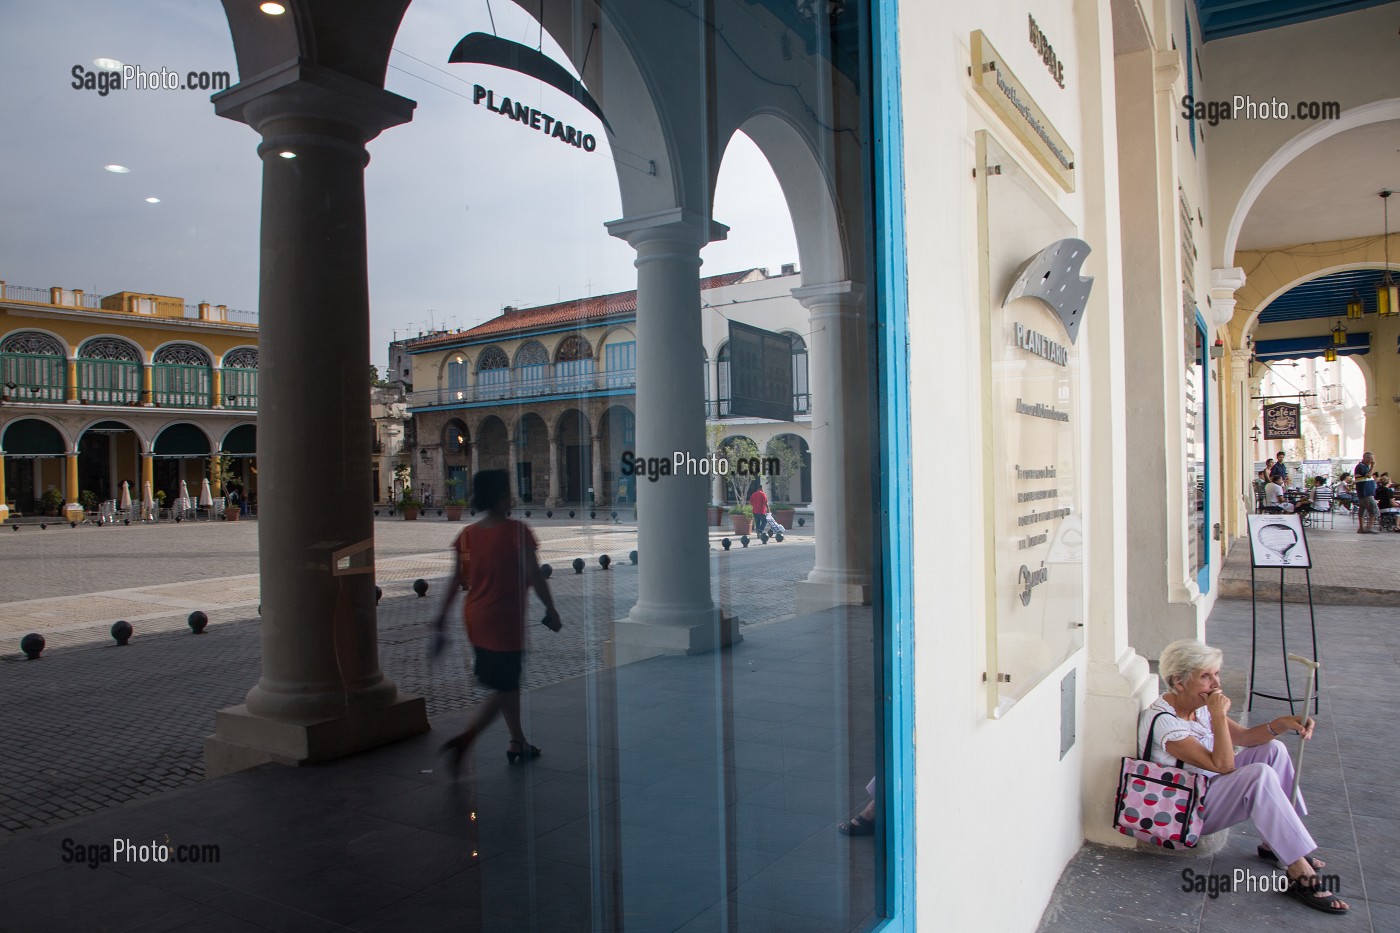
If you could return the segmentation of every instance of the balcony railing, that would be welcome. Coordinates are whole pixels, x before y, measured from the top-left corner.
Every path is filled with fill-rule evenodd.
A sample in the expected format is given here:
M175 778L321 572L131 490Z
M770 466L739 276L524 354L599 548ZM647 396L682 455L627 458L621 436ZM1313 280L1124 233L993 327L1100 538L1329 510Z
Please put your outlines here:
M63 357L37 354L3 353L0 357L0 392L14 401L42 402L46 401L61 402L65 401L66 379L66 361Z
M730 406L730 397L725 397L717 400L711 399L705 402L705 413L707 419L725 419L733 416ZM811 415L811 393L794 394L794 416Z
M37 354L0 353L0 395L13 402L64 403L68 400L66 359L58 356ZM147 402L142 386L142 364L133 361L77 359L77 401L100 405L131 405ZM213 402L211 371L208 367L167 364L153 364L151 401L163 407L192 408L210 408ZM258 407L258 371L254 369L222 368L222 405L228 409L256 411Z
M408 394L410 408L496 401L517 400L556 394L580 395L598 391L635 388L636 380L635 369L582 374L556 375L518 381L476 385L463 387L422 390Z
M223 404L225 408L243 410L256 410L258 406L258 370L245 368L221 368L221 388L223 396Z
M163 407L196 408L211 408L212 372L209 367L179 364L158 364L152 364L152 401Z

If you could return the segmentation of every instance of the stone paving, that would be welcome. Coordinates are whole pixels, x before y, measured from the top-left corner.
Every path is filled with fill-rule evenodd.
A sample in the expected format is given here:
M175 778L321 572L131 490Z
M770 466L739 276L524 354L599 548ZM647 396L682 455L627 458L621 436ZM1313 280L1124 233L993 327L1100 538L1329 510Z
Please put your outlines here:
M202 738L212 731L214 710L240 703L261 672L255 573L222 578L186 577L186 582L0 603L0 630L9 650L0 660L0 748L0 835L7 835L202 780ZM461 638L433 671L423 652L425 627L440 605L442 577L450 567L443 551L461 525L377 521L376 546L384 595L378 613L381 666L401 690L426 697L430 719L467 708L482 694L467 670ZM535 632L525 680L527 690L573 678L604 663L607 621L622 616L636 599L636 571L625 555L635 544L635 529L627 526L586 527L537 523L543 557L558 565L550 584L567 625L561 633ZM221 567L240 569L256 562L254 523L231 525L52 529L15 544L0 537L0 564L19 554L42 555L49 578L96 588L129 582L126 561L144 562L145 574L191 575L216 550ZM792 617L795 611L792 583L805 577L813 563L812 537L798 534L779 544L711 551L713 592L748 628ZM20 633L34 629L50 643L40 661L26 661L16 650ZM116 617L133 621L136 632L129 646L118 648L106 632ZM32 594L34 583L7 572L0 582L0 597ZM210 627L198 638L186 628L186 614L195 607L208 612ZM413 596L410 582L420 576L431 581L428 599ZM595 557L607 551L618 559L611 571L601 571ZM584 574L576 575L566 565L577 555L589 560ZM732 585L738 576L763 578L764 588Z

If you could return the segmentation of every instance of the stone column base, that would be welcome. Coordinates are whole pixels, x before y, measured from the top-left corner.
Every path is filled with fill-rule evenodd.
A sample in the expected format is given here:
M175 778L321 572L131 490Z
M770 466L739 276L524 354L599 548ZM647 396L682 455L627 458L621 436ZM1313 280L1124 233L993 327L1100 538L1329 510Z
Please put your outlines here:
M7 505L3 503L0 503L0 523L2 523L9 518L9 510Z
M796 607L799 615L843 605L869 605L872 601L872 583L860 583L820 582L807 580L796 583Z
M1157 697L1158 678L1150 672L1147 660L1129 647L1115 664L1090 662L1086 681L1083 765L1081 784L1085 836L1088 841L1118 847L1133 847L1137 840L1120 833L1111 825L1122 756L1137 757L1141 752L1136 750L1139 713Z
M309 722L280 721L253 716L243 704L217 712L215 733L204 739L206 779L272 762L290 765L303 765L335 759L429 731L425 701L422 697L401 695L388 707L350 711L338 718Z
M651 621L629 617L614 622L614 652L619 665L663 654L702 654L743 641L737 617L714 610L694 621L669 622Z

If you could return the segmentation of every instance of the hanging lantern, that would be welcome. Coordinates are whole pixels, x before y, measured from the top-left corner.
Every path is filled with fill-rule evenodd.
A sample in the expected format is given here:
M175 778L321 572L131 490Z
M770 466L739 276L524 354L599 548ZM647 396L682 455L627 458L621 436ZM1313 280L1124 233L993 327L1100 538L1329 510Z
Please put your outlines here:
M1325 362L1335 362L1337 359L1337 353L1336 349L1332 347L1329 347L1325 350L1324 357Z
M1377 312L1380 317L1388 317L1400 315L1400 288L1391 274L1389 264L1388 199L1392 193L1389 189L1379 192L1383 202L1384 222L1385 268L1383 276L1377 285Z
M1363 318L1364 314L1364 306L1363 301L1358 291L1354 289L1352 298L1348 301L1346 315L1348 319L1357 320Z
M1346 329L1339 321L1331 330L1332 340L1333 347L1341 346L1345 346L1347 342Z

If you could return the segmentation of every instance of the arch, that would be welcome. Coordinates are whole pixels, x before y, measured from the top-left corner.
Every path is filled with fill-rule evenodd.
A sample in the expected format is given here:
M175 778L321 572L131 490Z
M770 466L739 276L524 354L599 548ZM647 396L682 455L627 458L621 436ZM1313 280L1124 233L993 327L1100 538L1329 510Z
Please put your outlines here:
M547 472L553 467L550 461L551 448L548 427L543 417L534 411L526 411L520 415L512 429L511 437L516 449L516 486L519 499L523 502L533 503L546 501L549 485Z
M194 458L212 456L213 447L207 432L199 425L186 421L178 421L167 424L156 435L152 445L152 452L156 457L177 458Z
M469 375L472 364L468 356L461 351L452 351L443 357L438 367L438 387L453 391L464 391L469 384Z
M1291 138L1261 165L1244 189L1234 208L1223 241L1221 267L1228 268L1233 266L1237 243L1245 220L1255 202L1273 178L1286 166L1310 148L1335 135L1366 125L1400 119L1400 97L1370 102L1343 112L1338 119L1320 122Z
M1314 270L1289 280L1270 291L1249 313L1242 326L1241 334L1247 336L1253 334L1260 325L1258 320L1261 314L1266 311L1271 303L1284 294L1296 287L1326 276L1341 272L1384 268L1384 264L1372 261L1361 261L1333 265ZM1245 288L1251 287L1247 283Z
M516 352L514 365L516 368L547 365L549 361L549 353L539 341L531 339L520 345Z
M748 498L758 487L759 477L743 477L731 470L723 482L725 503L745 504ZM729 446L737 441L745 441L753 445L761 457L762 449L754 439L744 434L731 434L724 437L716 446L717 451ZM736 485L739 491L736 497Z
M222 363L223 368L252 369L257 369L259 365L258 349L254 347L238 347L227 352L224 357Z
M205 347L186 341L176 341L160 345L152 356L152 362L158 364L212 367L212 355Z
M730 413L731 387L730 376L730 356L729 343L726 339L720 345L716 352L716 365L714 407L714 416L720 418L728 417Z
M636 449L636 417L631 406L618 402L606 407L599 417L599 450L603 465L602 477L603 493L610 502L629 505L636 504L636 478L622 476L619 468L623 451Z
M559 391L568 392L579 392L592 388L596 365L593 348L587 339L580 334L570 334L562 339L557 346L554 355L556 377Z
M593 465L592 424L586 413L582 409L572 407L563 411L555 418L553 427L561 479L559 490L561 499L572 502L587 502L587 489L593 485Z
M535 340L528 340L517 349L512 373L513 381L523 390L531 394L543 394L548 388L549 353L542 344Z
M506 426L501 417L493 414L485 417L477 424L472 434L478 470L496 469L507 470L509 465L509 434Z
M0 430L0 449L6 457L43 457L62 456L74 450L74 444L61 425L44 416L37 415L8 422Z
M86 339L79 348L76 355L77 359L142 363L142 352L138 346L125 338L118 336L100 335Z
M811 449L805 437L800 434L789 432L775 435L765 444L764 453L768 455L768 448L775 442L782 442L794 451L801 459L801 466L796 476L775 476L770 480L775 500L807 504L811 503Z
M562 339L557 346L554 355L554 362L563 363L585 360L592 360L594 356L592 345L582 334L570 334Z
M452 418L445 423L442 429L441 436L442 449L445 453L452 454L461 453L467 450L471 440L470 432L464 421L459 418Z
M477 368L478 373L501 369L510 369L509 359L503 350L498 346L493 345L484 350L478 359Z
M219 450L220 456L254 456L257 450L256 435L256 425L252 423L243 423L232 427L225 433L219 444Z
M141 443L143 452L148 449L148 439L144 432L137 427L119 419L105 418L98 418L90 422L79 430L76 435L79 442L89 432L111 433L119 431L129 431L137 436Z
M777 110L764 108L755 111L734 128L753 141L769 164L782 190L794 230L803 284L863 280L863 270L852 268L851 251L846 241L846 225L840 213L837 181L820 155L823 149L788 115ZM713 193L723 158L712 167L711 189ZM726 150L733 137L732 132L725 142Z
M41 355L67 357L67 344L55 335L39 330L30 329L9 333L0 343L0 353L17 353L29 355Z
M809 376L809 357L807 344L802 335L792 331L781 331L790 337L791 344L793 391L793 408L795 414L811 414L811 398Z
M636 342L635 332L632 327L622 324L614 324L606 328L603 333L596 341L596 346L601 349L614 342Z

